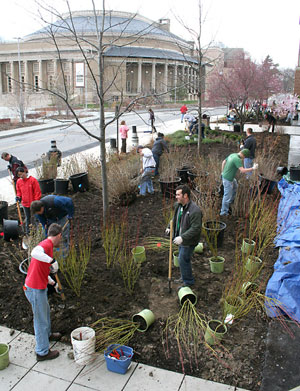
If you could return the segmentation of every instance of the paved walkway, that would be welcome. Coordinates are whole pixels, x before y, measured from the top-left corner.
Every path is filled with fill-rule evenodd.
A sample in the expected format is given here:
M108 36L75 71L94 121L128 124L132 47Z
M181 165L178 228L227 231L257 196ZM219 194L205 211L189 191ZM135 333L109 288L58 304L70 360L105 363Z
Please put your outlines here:
M0 326L0 343L8 343L11 347L9 354L10 362L8 367L0 372L0 391L42 391L87 391L91 390L108 391L156 391L160 390L167 391L243 391L243 389L188 376L178 373L132 362L131 366L125 375L118 374L107 370L103 355L96 355L93 363L87 366L77 365L74 360L68 358L68 353L72 351L71 346L60 342L53 343L54 349L60 351L60 356L56 359L50 361L36 362L34 350L35 342L34 336L23 332L16 331Z

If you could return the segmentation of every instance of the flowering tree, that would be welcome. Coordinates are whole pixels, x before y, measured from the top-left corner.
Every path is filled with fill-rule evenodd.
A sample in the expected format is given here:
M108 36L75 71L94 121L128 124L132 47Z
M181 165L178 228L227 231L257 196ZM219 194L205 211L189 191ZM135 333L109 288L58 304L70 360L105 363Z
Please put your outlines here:
M230 67L224 68L220 71L215 71L210 84L210 97L214 101L234 107L239 121L241 125L241 130L243 130L244 124L248 117L248 106L247 102L252 102L252 108L255 108L257 117L261 106L257 102L261 103L269 98L271 94L275 93L281 90L282 86L281 77L276 65L268 55L261 64L257 64L250 59L245 53L239 53L234 59Z
M295 113L295 108L297 101L298 103L298 99L297 95L287 94L277 94L279 95L274 95L270 97L269 101L270 105L274 102L272 106L272 110L278 118L286 117L287 113L290 112L293 116Z

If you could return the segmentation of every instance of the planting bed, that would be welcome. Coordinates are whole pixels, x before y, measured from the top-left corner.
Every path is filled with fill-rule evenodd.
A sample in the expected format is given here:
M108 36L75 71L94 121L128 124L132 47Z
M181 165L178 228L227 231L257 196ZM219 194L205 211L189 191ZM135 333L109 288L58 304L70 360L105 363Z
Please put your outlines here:
M74 233L79 228L81 232L90 233L92 241L91 257L81 289L81 295L78 299L67 285L61 273L60 277L66 297L66 305L63 309L61 298L52 294L49 299L51 309L52 329L64 333L64 341L70 341L70 334L75 328L88 325L102 317L109 317L129 319L144 308L150 308L154 313L157 319L147 332L141 333L137 332L129 343L135 352L134 361L175 371L182 372L182 365L175 340L168 340L169 356L165 355L166 345L162 335L168 315L177 313L180 308L177 293L178 285L172 283L172 291L169 293L168 274L168 253L155 252L147 250L140 277L133 295L126 294L122 279L115 271L106 269L105 255L101 242L101 197L92 190L90 192L71 194L75 205ZM215 348L216 357L211 350L202 343L198 355L198 364L191 367L188 362L184 363L185 373L251 390L260 390L261 372L264 360L265 340L269 321L263 312L252 312L246 318L233 323L222 343L223 347ZM225 268L222 274L211 274L208 260L210 253L206 246L203 254L195 254L192 263L196 282L193 291L198 297L196 307L210 319L222 319L221 299L224 286L230 278L235 259L236 233L238 220L232 216L226 219L227 226L224 237L224 243L218 254L225 258ZM1 238L0 265L1 282L0 287L0 324L33 333L32 316L29 304L24 296L22 288L24 277L19 271L17 262L11 255L10 251L14 251L11 243L5 243ZM164 236L165 225L162 214L163 206L158 181L155 185L156 195L136 199L129 207L115 207L112 212L116 218L127 212L131 239L140 245L146 236ZM277 249L270 248L259 283L262 292L273 269L272 266L277 257ZM204 154L215 149L223 159L237 148L232 145L215 144L205 146ZM278 144L280 149L280 165L286 164L289 138L284 136ZM17 219L15 207L11 205L8 218ZM172 277L179 278L179 269L173 266ZM268 136L260 134L260 139ZM268 142L264 139L261 144Z

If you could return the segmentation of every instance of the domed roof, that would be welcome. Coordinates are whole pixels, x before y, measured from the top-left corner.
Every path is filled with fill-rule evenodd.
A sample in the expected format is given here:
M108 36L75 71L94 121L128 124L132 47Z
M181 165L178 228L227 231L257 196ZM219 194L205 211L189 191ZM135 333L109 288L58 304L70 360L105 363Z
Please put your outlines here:
M139 15L125 12L111 11L105 11L104 22L104 30L105 34L122 35L139 35L142 37L149 35L168 38L174 40L180 41L186 44L189 42L164 29L164 25L146 18ZM50 27L55 34L69 35L71 31L71 27L73 25L78 35L88 35L97 31L101 31L102 25L103 11L96 11L96 18L93 11L74 11L71 18L70 14L64 14L61 19L55 22L51 25L45 27L25 37L26 40L41 38L49 34Z

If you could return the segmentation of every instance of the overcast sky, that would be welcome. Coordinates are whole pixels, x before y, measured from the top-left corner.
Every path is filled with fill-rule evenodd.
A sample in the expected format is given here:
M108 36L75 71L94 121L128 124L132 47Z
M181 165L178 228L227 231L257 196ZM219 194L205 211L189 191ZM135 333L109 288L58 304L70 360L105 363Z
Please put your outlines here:
M202 45L214 40L223 43L228 47L243 47L255 61L261 61L269 54L276 63L283 68L296 68L298 61L300 34L300 0L201 0L203 13L207 17L202 27ZM106 0L106 9L133 12L137 12L141 15L155 21L161 18L171 18L171 32L191 41L191 37L184 25L198 30L198 6L199 0ZM0 0L1 7L0 22L0 37L6 40L24 36L37 30L41 27L41 22L37 16L39 7L35 0ZM72 10L91 9L91 0L69 0ZM61 12L66 12L65 0L38 0L42 3L50 4ZM102 0L95 0L96 8L101 9ZM178 18L182 18L182 23L179 23Z

